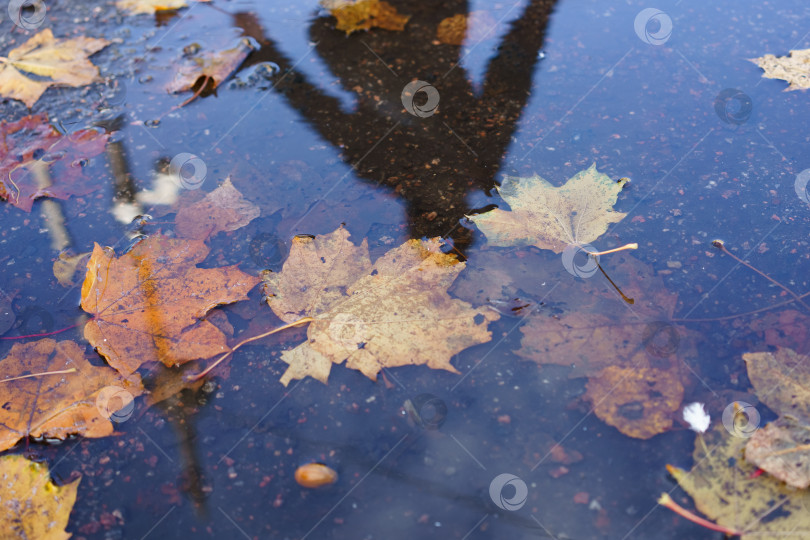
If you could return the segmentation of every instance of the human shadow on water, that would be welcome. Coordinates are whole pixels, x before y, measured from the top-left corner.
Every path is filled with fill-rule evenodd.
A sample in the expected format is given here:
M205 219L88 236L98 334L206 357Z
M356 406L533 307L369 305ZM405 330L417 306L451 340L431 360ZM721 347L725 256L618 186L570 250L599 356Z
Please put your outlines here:
M249 65L272 60L281 67L273 88L327 141L340 150L341 159L352 167L355 177L389 190L405 203L412 237L448 237L460 248L471 242L471 232L458 223L471 210L466 199L471 191L492 189L531 93L532 80L554 0L531 0L523 3L522 12L509 25L488 63L479 93L461 63L465 53L463 47L440 43L436 38L437 27L444 18L469 12L468 1L451 1L440 3L395 2L398 12L412 16L402 33L376 29L347 36L336 28L333 16L314 19L309 29L309 39L317 44L315 49L346 91L355 94L354 110L347 112L339 99L329 95L298 70L272 37L267 37L252 13L235 13L233 23L263 46L249 58ZM440 102L435 110L425 90L408 93L419 110L406 111L402 96L405 86L419 79L435 88ZM475 47L480 37L468 34L465 46Z

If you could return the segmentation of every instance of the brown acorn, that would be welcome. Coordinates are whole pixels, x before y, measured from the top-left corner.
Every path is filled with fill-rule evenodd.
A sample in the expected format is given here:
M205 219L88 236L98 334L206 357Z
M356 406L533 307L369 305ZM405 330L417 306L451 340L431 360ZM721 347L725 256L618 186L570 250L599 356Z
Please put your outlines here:
M307 488L316 488L335 483L338 478L337 472L329 467L321 463L308 463L299 467L295 472L295 479L298 484Z

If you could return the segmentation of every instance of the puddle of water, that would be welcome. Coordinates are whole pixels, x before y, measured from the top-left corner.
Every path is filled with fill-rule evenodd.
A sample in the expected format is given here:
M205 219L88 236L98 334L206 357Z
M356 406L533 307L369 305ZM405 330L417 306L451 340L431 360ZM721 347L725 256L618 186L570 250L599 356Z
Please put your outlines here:
M198 3L157 25L153 17L120 17L112 6L53 6L47 22L57 35L83 33L120 39L94 58L108 84L49 92L33 110L46 111L69 131L102 119L118 126L111 136L123 173L109 152L82 165L103 187L89 195L59 202L74 252L89 251L95 242L125 250L133 235L110 211L116 190L145 191L178 154L192 154L204 164L205 179L192 187L208 193L228 176L243 194L262 208L262 215L241 230L212 238L212 266L237 263L247 272L280 267L295 234L326 234L344 222L356 241L367 236L373 259L410 237L443 236L468 258L468 271L483 273L497 260L479 232L458 223L469 210L501 202L491 191L504 174L539 174L557 185L593 163L612 178L630 177L616 208L630 215L599 240L600 249L638 241L637 257L656 276L677 296L676 318L705 320L763 308L787 300L781 290L710 246L715 238L800 295L808 289L806 233L810 208L795 186L806 168L809 121L803 92L783 92L785 83L764 79L749 58L808 47L809 10L800 1L758 6L728 1L668 5L636 30L633 23L646 4L565 2L469 3L469 10L486 11L495 28L458 48L435 42L438 21L464 11L465 3L395 4L412 18L405 32L374 31L346 37L313 1L291 7L279 2ZM50 462L56 478L83 475L69 530L77 538L177 538L190 536L268 538L713 538L711 534L655 506L659 494L674 489L664 464L690 465L694 435L681 424L645 442L628 438L590 414L584 379L571 379L565 366L537 366L518 357L524 303L506 297L496 306L505 316L491 326L493 342L466 350L452 361L463 376L414 367L386 370L377 384L338 365L326 387L311 379L282 388L280 352L301 342L305 332L296 330L241 349L231 361L230 373L196 393L146 411L140 401L116 437L31 447ZM53 277L50 233L38 202L31 214L0 204L0 330L14 316L6 337L64 328L78 318L78 288L62 288ZM750 328L751 319L681 323L701 336L695 363L681 366L688 382L684 401L705 401L716 420L725 406L749 389L740 354L767 346ZM261 45L235 77L211 94L173 111L188 95L172 96L163 91L185 46L227 48L244 35ZM583 298L554 291L555 282L573 290L560 258L528 250L517 295L551 315L571 312ZM319 490L305 490L294 482L295 467L316 460L337 470L339 482ZM438 108L420 98L403 104L401 91L414 80L434 87ZM166 205L144 205L152 220L146 231L171 230L173 217ZM28 113L20 103L5 100L3 117L13 121ZM224 309L239 332L249 325L235 305ZM17 30L0 38L3 52L27 39ZM608 272L623 260L616 254L602 259ZM526 503L519 508L509 506L525 486ZM269 312L249 324L274 326ZM549 458L557 442L570 456ZM75 329L59 336L82 341ZM616 312L629 309L617 296Z

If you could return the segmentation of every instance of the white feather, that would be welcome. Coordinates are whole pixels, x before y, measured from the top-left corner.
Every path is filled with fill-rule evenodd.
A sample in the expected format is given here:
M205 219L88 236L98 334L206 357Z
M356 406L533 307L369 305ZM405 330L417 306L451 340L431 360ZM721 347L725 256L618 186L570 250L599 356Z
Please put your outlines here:
M706 412L704 403L695 402L688 405L683 408L683 419L690 427L694 431L698 433L704 433L708 428L710 424L710 415Z

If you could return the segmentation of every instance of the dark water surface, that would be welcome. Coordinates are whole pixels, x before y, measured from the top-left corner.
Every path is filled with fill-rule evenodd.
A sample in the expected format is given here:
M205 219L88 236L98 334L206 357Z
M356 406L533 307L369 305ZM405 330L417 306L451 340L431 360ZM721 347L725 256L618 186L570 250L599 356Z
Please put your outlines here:
M608 2L602 1L390 2L411 18L404 32L376 30L345 36L316 2L246 1L197 3L168 17L124 16L111 3L48 1L45 23L57 36L87 35L115 41L92 58L109 84L48 91L31 112L46 112L65 132L102 123L125 156L135 190L150 189L154 171L182 152L198 156L208 171L200 189L210 191L229 175L243 195L261 207L261 216L242 229L213 237L207 267L237 264L247 273L280 269L294 234L328 234L343 222L356 243L368 237L372 260L409 238L440 236L468 259L469 274L483 277L484 288L457 283L450 293L476 304L518 297L548 315L576 312L583 296L571 293L591 279L612 290L600 273L584 281L566 272L559 256L545 252L487 247L484 235L463 220L464 214L502 202L492 190L504 175L540 175L557 185L594 163L611 178L630 177L615 208L629 215L594 244L604 250L635 241L643 279L654 279L678 299L672 318L716 319L788 301L782 290L712 247L711 240L722 237L731 251L802 295L808 288L810 205L795 190L796 176L810 166L810 104L806 91L784 92L786 82L764 79L750 58L810 47L810 9L805 2ZM691 506L664 469L667 463L690 468L694 436L677 417L671 430L647 440L629 438L596 417L584 396L585 378L569 378L569 367L538 365L517 355L525 321L521 313L491 323L493 341L460 352L453 361L461 375L420 367L390 369L376 383L342 366L334 367L327 387L311 379L282 387L280 352L305 340L305 330L296 329L244 347L231 359L229 373L150 410L138 400L133 418L117 425L117 436L50 446L32 443L28 450L48 462L57 480L83 475L68 530L77 538L528 538L721 538L655 505L662 491ZM0 284L16 318L4 338L63 328L78 322L79 288L62 288L52 275L51 233L38 201L30 214L0 203ZM696 355L683 365L685 402L705 401L715 422L730 403L751 393L741 353L773 346L748 317L679 324L695 333ZM102 154L82 165L103 189L60 203L74 253L90 251L94 242L126 252L138 227L118 222L110 211L116 190L112 163ZM190 95L165 92L185 46L226 49L247 35L256 48L239 71L215 92L172 111ZM442 18L469 11L485 11L496 28L458 47L437 42L435 31ZM252 291L248 305L223 307L238 337L280 324ZM517 510L500 509L490 495L490 483L503 472L515 475L528 487L527 503ZM400 94L412 80L427 81L441 97L438 109L422 116L406 112ZM298 464L321 460L339 472L339 482L322 490L304 490L292 477ZM422 394L432 394L444 420L440 427L414 424L406 409ZM174 211L164 205L145 206L151 218L138 233L172 232ZM6 19L1 22L0 55L30 37ZM628 256L617 253L601 260L620 288L633 286L620 268ZM17 120L29 112L19 101L2 100L2 119ZM651 6L663 12L636 33L633 20ZM798 329L797 350L806 354L805 328ZM615 317L620 320L628 306L616 295ZM84 342L75 328L56 337ZM549 457L559 443L571 459ZM3 356L14 341L0 342ZM774 416L762 405L763 421Z

